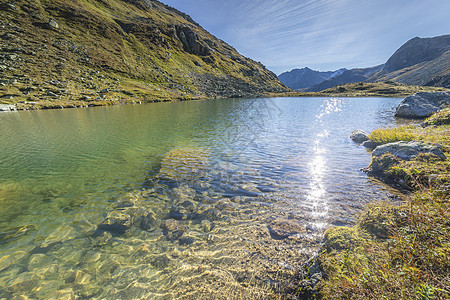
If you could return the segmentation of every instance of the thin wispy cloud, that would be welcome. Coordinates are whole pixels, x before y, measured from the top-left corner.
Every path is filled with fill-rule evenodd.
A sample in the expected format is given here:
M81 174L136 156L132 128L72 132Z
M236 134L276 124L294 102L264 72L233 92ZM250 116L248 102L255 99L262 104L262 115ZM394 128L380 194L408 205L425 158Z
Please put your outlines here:
M254 0L250 1L238 0L221 1L217 0L164 0L162 1L189 14L206 29L233 46L241 53L261 62L278 74L284 71L307 66L321 70L331 70L343 67L366 67L384 63L395 50L408 40L416 36L428 37L450 33L450 23L447 18L450 7L450 1L446 0L338 0Z

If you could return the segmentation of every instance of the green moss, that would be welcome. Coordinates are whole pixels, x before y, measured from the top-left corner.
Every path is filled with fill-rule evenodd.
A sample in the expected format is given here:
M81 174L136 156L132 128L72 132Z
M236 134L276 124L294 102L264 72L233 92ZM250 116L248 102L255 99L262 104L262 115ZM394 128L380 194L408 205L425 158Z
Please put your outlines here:
M327 230L324 234L324 242L326 246L327 251L337 250L338 251L348 249L355 246L358 242L358 238L355 229L347 227L335 227Z

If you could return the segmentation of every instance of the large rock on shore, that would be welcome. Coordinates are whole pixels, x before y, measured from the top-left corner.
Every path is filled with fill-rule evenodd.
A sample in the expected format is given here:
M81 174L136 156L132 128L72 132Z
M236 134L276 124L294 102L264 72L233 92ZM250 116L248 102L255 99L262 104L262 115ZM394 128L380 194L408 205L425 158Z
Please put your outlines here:
M430 153L435 155L442 159L446 159L446 157L442 151L440 145L432 145L421 142L414 141L410 142L400 141L399 142L391 143L383 145L376 147L372 153L372 156L380 156L388 153L393 155L403 160L410 160L414 158L421 153Z
M411 96L406 97L400 104L397 108L395 115L396 117L409 118L425 118L442 109L446 107L450 106L450 92L439 92L433 93L425 92L421 92L415 94Z

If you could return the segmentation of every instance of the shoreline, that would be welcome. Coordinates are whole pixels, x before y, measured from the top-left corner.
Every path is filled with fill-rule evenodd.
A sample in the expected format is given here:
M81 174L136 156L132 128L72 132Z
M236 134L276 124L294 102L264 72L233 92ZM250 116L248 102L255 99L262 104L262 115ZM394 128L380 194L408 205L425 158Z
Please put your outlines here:
M129 95L106 90L105 93L99 93L95 99L90 96L85 96L77 100L72 100L72 95L67 99L56 99L57 95L50 99L35 101L29 101L23 100L12 103L4 100L0 105L0 111L32 110L49 109L78 108L132 104L187 101L208 100L236 98L266 98L289 97L346 97L350 98L359 97L366 98L375 97L402 98L419 92L428 91L432 92L443 91L450 91L450 89L442 88L418 86L412 86L390 82L385 82L381 83L353 83L342 85L320 92L299 92L295 91L279 93L271 93L238 95L222 96L217 95L214 97L175 97L171 98L165 97L149 97L152 95L143 94L139 95ZM64 97L60 94L59 97Z
M445 157L440 158L431 154L420 154L408 161L403 161L390 154L385 154L380 157L372 156L372 163L367 169L377 166L379 174L368 172L368 176L375 178L395 188L405 195L399 204L374 201L366 206L365 210L358 215L358 222L352 227L333 227L327 230L324 235L323 245L315 259L309 265L308 272L299 287L298 294L306 299L340 299L381 298L396 299L424 297L420 299L444 299L450 295L448 273L450 269L449 253L450 245L448 222L450 209L449 205L450 191L448 184L450 177L450 140L450 108L447 108L425 120L426 127L400 126L390 129L375 130L387 134L404 131L414 140L432 144L440 144Z

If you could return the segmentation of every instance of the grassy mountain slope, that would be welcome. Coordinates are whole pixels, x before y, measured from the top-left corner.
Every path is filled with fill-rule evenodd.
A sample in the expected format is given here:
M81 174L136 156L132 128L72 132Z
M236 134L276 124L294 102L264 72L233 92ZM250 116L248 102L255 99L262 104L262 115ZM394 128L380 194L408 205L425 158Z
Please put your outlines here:
M450 75L450 34L431 38L415 38L408 41L393 54L386 63L384 68L372 78L370 80L376 80L380 81L389 80L412 85L422 85L450 87L449 77Z
M0 38L2 42L0 57L0 68L2 75L0 90L0 101L4 103L29 102L35 106L39 106L102 104L118 102L206 98L257 96L269 92L283 92L288 90L274 75L261 64L241 55L232 47L207 32L187 15L157 1L149 0L32 0L28 1L18 0L13 2L1 0Z

